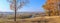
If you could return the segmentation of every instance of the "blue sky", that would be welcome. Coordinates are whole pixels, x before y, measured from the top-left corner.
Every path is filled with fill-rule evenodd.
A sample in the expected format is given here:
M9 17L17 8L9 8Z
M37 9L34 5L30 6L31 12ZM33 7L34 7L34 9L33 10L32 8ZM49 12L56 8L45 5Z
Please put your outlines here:
M30 4L29 2L28 5L27 5L17 11L20 12L41 12L39 11L44 12L44 8L43 10L42 5L47 1L45 0L30 0ZM10 9L9 4L6 0L0 0L0 12L14 12L14 11Z

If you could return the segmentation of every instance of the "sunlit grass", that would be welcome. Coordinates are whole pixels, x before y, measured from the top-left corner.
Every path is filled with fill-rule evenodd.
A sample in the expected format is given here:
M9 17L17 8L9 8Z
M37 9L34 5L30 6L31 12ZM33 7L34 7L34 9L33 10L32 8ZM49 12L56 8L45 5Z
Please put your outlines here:
M21 19L17 19L17 21L15 22L20 23L32 23L32 21L36 21L36 22L41 20L45 20L43 21L47 20L48 22L49 23L60 23L60 17L58 16L52 16L48 17L50 16L47 16L43 17L39 17L31 18ZM8 19L0 18L0 23L15 23L14 20L15 19Z

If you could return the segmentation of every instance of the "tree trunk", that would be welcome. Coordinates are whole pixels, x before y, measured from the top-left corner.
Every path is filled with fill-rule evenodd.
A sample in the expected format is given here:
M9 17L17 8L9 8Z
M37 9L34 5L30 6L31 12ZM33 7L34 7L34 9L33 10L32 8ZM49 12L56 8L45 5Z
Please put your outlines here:
M49 16L51 16L51 11L49 9Z
M15 1L15 16L14 21L16 21L16 0Z

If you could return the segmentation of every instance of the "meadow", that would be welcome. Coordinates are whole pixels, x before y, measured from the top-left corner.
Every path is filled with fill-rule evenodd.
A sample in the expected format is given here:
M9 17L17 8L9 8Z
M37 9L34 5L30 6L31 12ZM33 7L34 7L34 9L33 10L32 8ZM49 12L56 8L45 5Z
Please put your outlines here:
M35 13L35 15L36 16L32 17L33 14L30 14L27 13L23 14L19 14L21 15L17 14L16 18L18 18L16 20L18 21L14 21L14 14L9 14L5 15L7 14L3 15L5 14L0 14L0 23L60 23L60 16L44 16L44 14L37 13L39 14Z

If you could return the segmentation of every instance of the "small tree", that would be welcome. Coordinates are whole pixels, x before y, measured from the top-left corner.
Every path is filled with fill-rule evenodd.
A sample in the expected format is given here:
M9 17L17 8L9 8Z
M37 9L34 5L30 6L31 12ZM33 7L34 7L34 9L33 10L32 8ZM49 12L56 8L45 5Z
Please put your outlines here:
M14 21L16 21L16 13L18 9L20 9L30 1L26 0L7 0L10 4L10 9L15 11L15 16Z

